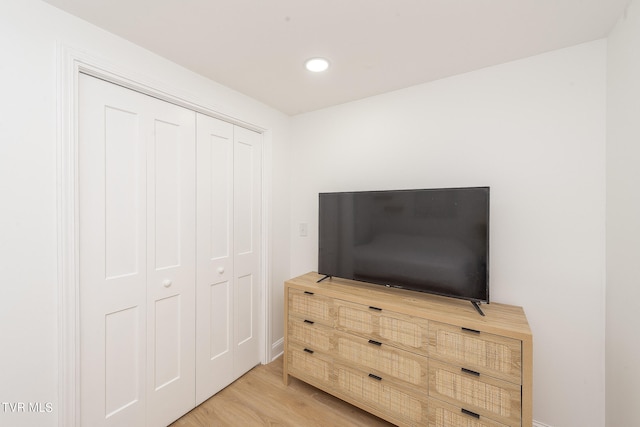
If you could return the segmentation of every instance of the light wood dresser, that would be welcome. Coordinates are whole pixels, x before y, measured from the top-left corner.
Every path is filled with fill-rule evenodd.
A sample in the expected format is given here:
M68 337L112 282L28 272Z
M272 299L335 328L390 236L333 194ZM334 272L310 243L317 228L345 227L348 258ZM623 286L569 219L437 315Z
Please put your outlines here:
M395 424L404 426L455 427L477 427L532 426L532 336L524 311L519 307L494 303L481 306L487 316L481 317L469 302L342 279L331 278L316 284L323 276L316 273L309 273L285 282L285 333L284 380L287 385L291 375Z

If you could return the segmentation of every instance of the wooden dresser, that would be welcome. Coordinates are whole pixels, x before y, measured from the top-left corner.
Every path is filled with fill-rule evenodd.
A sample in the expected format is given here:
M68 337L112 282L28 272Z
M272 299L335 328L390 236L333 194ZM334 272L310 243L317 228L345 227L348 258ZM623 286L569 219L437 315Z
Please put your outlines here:
M284 380L287 385L291 375L395 424L403 426L468 427L532 426L532 335L522 308L494 303L481 306L487 316L481 317L469 302L342 279L332 278L316 284L322 276L315 273L309 273L285 282L285 335Z

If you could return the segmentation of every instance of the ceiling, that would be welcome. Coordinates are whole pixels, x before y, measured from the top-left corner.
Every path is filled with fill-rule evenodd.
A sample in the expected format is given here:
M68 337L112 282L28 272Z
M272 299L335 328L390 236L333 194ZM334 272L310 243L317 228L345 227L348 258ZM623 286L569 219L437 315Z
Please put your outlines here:
M43 0L48 3L90 22L200 74L247 95L290 115L311 111L541 53L606 37L630 0ZM316 56L326 57L331 63L329 70L318 75L304 70L304 60Z

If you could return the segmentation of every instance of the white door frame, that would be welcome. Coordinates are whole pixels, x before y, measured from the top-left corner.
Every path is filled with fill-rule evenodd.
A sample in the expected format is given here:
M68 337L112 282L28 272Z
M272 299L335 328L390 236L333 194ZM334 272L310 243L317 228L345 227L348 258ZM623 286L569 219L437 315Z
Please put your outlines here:
M137 74L123 66L113 64L63 44L57 44L58 71L57 94L57 231L58 253L57 259L58 307L58 367L58 391L59 425L73 427L79 425L79 335L79 268L78 185L77 142L78 116L78 77L80 73L88 74L154 97L258 132L262 134L262 209L261 288L261 315L263 327L261 331L261 363L268 363L271 359L271 345L269 341L271 325L269 274L269 209L270 181L266 172L270 170L265 153L270 152L266 147L271 144L271 131L217 111L211 102L182 93L180 88L159 83L150 76Z

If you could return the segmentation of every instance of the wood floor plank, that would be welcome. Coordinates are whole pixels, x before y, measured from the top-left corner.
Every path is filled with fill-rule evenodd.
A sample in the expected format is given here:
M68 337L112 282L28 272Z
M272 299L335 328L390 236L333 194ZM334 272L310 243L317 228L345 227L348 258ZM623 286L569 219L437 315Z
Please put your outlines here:
M350 427L391 427L391 424L303 382L293 378L287 388L282 382L282 357L273 362L267 365L258 366L230 385L173 423L171 427L222 427L226 426L259 427L263 426L284 427L327 427L331 426Z

